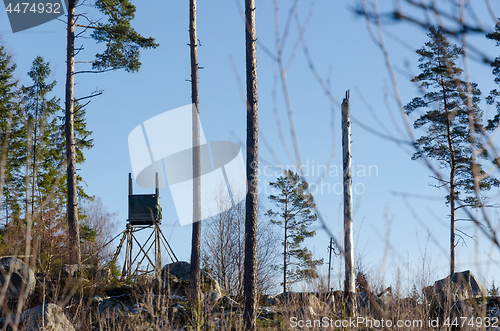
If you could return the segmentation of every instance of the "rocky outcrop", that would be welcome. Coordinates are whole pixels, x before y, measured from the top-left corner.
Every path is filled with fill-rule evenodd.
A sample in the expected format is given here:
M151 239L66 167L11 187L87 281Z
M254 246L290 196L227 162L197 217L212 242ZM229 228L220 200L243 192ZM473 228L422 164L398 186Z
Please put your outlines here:
M486 297L487 293L468 269L467 271L459 272L440 280L436 281L433 286L426 287L422 290L430 309L432 319L438 317L443 318L449 314L454 317L463 317L472 316L473 308L476 304L472 299Z
M35 275L32 269L22 261L13 257L4 257L0 259L0 289L8 282L6 295L9 300L17 300L24 293L26 297L34 291L36 283Z
M165 265L162 269L162 282L164 287L168 285L172 291L176 294L185 296L187 288L186 284L190 281L190 263L183 261L175 262ZM223 290L215 278L210 274L204 271L201 272L202 279L202 283L201 287L203 300L214 303L223 297Z
M446 300L449 292L450 298L450 302L453 302L487 296L487 292L479 283L474 275L468 270L466 271L454 273L451 277L449 276L443 279L436 281L433 286L430 286L423 289L423 292L428 301L436 301L440 304Z
M183 261L177 261L179 262L175 262L165 265L162 269L162 276L163 274L165 278L167 273L168 274L175 276L179 281L189 281L190 279L190 263Z
M107 319L112 318L117 319L115 318L120 318L132 312L133 308L133 303L127 295L122 295L117 297L109 297L101 300L98 304L98 310L101 316Z
M55 304L50 303L38 306L21 313L19 320L19 326L21 330L28 331L75 331L74 327L65 315L62 308ZM0 319L0 324L14 325L16 315Z

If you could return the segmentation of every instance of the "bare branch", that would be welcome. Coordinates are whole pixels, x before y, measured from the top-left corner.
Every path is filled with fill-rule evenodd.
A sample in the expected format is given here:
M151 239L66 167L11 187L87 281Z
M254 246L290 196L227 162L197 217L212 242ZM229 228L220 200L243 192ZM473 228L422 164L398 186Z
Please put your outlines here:
M98 73L102 73L110 71L122 69L120 68L108 68L110 69L96 70L92 70L76 71L74 74L89 73L93 73L91 74Z
M76 102L86 99L92 98L103 94L103 90L97 90L93 92L90 95L73 100Z

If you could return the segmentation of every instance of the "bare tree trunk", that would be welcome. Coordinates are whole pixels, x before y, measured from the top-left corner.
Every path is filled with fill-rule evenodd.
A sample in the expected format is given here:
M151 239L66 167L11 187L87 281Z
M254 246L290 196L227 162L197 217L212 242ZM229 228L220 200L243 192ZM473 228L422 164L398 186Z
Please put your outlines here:
M455 258L456 256L455 237L456 224L455 219L455 186L454 181L455 169L456 168L452 167L450 178L450 197L451 201L450 202L450 276L455 273Z
M34 132L33 151L33 174L31 191L31 215L33 219L34 211L35 188L36 187L37 179L37 137L38 116L39 104L39 83L37 79L36 84L36 95L35 116L35 120L33 128Z
M455 205L455 182L456 162L456 158L454 152L454 147L452 139L450 116L448 105L446 90L446 87L444 86L443 79L441 79L441 82L445 112L447 116L447 121L446 125L448 146L451 158L450 171L450 236L450 276L454 274L455 270Z
M345 269L345 276L344 293L346 301L347 314L352 317L356 312L356 299L355 286L354 263L353 241L352 202L352 187L351 164L351 142L350 137L351 133L350 126L350 115L349 92L346 92L346 97L343 101L342 106L342 134L343 156L344 208L344 247Z
M65 124L66 146L67 170L67 183L68 189L67 204L69 257L70 264L80 264L81 260L78 213L77 194L76 163L76 151L74 127L74 68L75 62L74 60L75 24L74 20L75 16L75 0L69 0L68 7L67 40L67 63L66 84L65 107L65 112L66 120Z
M286 276L287 270L287 256L288 250L287 248L288 242L287 238L288 234L288 223L286 219L284 220L285 224L284 231L285 232L284 237L284 257L283 272L284 270L283 277L283 293L287 293L287 274ZM287 215L286 206L285 207L285 215Z
M193 310L198 331L200 327L200 317L197 313L200 311L201 299L200 289L201 283L200 257L201 235L201 226L200 222L201 214L201 209L200 205L201 201L200 188L201 181L200 154L199 115L198 71L197 47L196 20L196 0L190 0L190 25L189 29L190 39L191 77L192 102L193 106L192 118L193 166L193 213L192 238L190 276L189 291L189 301Z
M444 91L445 91L444 86L443 87L444 101L445 109L447 116L447 137L448 145L451 157L450 174L450 242L450 281L452 276L455 272L455 258L456 254L455 247L455 228L456 224L455 219L455 201L456 197L455 192L455 182L456 164L456 160L454 152L454 148L451 135L451 126L446 95ZM451 288L452 287L448 286L446 295L446 299L445 312L446 314L450 311L451 307Z
M246 170L248 191L246 197L245 243L245 248L244 297L245 297L243 318L244 322L244 330L256 330L257 279L257 218L258 196L258 103L257 76L256 41L255 12L255 0L245 0L245 29L246 51L246 69L247 109Z
M331 263L333 244L333 238L330 238L329 249L328 247L329 253L328 271L327 290L327 292L330 292L332 290L330 286L331 274Z

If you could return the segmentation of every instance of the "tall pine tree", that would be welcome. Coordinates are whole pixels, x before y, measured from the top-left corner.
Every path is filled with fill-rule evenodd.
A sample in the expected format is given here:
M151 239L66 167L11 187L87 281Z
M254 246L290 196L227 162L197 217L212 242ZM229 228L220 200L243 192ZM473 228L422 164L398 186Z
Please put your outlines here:
M57 125L57 119L56 115L61 109L60 104L60 100L54 96L48 100L49 95L53 90L56 84L55 80L49 84L47 80L51 72L49 63L44 61L44 59L39 55L33 62L28 75L32 80L32 85L28 86L22 86L24 123L26 128L27 142L25 160L25 169L26 175L30 178L29 187L26 188L26 197L27 211L34 217L36 207L40 206L48 197L53 188L53 181L49 179L48 174L52 172L59 173L61 161L60 153L61 151L58 145L58 133L60 131Z
M159 45L155 43L153 38L146 38L137 33L131 26L131 21L134 17L136 9L130 0L95 0L95 6L105 17L104 21L91 22L85 25L77 24L76 4L75 0L68 0L67 29L67 55L65 109L66 122L65 126L66 144L67 190L67 207L70 256L70 263L78 265L81 261L78 214L77 191L75 124L75 118L74 77L76 73L97 72L120 69L132 72L139 70L141 64L139 60L141 48L155 48ZM75 72L75 27L93 30L91 36L97 43L105 43L106 47L102 53L98 53L92 63L92 70Z
M481 92L475 83L471 83L470 89L471 93L467 94L467 83L461 79L462 71L456 64L457 59L463 54L462 49L454 45L450 45L441 28L431 27L428 35L431 40L418 50L421 73L411 80L419 84L420 88L427 91L422 97L417 97L405 106L408 115L419 109L427 109L414 123L414 129L426 128L427 133L415 141L415 145L418 150L413 156L413 160L425 158L436 160L442 168L449 170L449 175L445 177L434 176L438 183L435 187L447 187L450 193L446 195L446 203L450 209L450 274L455 273L456 221L456 212L461 208L476 208L485 206L485 199L478 199L474 192L474 180L473 167L479 176L485 175L480 165L475 159L487 159L486 150L473 156L474 151L482 150L481 139L476 139L471 147L470 135L471 123L475 134L479 137L484 131L482 120L482 112L479 106ZM497 179L486 177L479 180L479 190L484 191L488 190L493 186L499 186Z
M284 176L279 177L276 182L272 182L269 184L272 188L277 189L279 193L276 195L272 195L268 198L280 208L279 213L272 210L267 211L268 216L272 217L271 222L283 229L283 264L281 268L283 271L283 292L287 292L291 284L304 280L309 280L318 277L317 271L317 267L323 263L323 259L315 260L312 257L312 252L306 247L302 248L301 245L305 239L313 237L316 233L315 231L309 231L308 228L313 222L317 220L317 215L310 210L315 207L313 196L308 193L308 183L300 178L297 174L290 170L286 170Z

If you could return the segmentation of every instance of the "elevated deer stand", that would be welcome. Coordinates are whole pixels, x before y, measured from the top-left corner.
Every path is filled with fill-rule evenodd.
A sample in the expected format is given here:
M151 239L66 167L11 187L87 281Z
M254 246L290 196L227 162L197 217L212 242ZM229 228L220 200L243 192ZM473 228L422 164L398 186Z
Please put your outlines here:
M122 271L122 278L133 278L142 275L146 275L154 272L157 279L161 278L161 252L163 247L173 262L178 261L168 242L162 232L160 227L162 215L159 200L159 182L158 173L156 173L155 182L155 194L133 194L132 179L130 172L129 175L128 218L126 228L122 233L123 235L119 245L113 258L113 263L117 259L126 240L126 249L125 260ZM137 239L136 234L139 230L149 234L147 239L143 244ZM154 262L149 254L152 248L154 251Z

